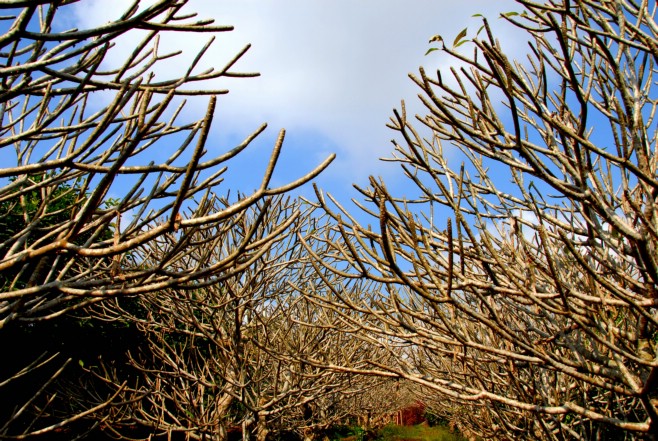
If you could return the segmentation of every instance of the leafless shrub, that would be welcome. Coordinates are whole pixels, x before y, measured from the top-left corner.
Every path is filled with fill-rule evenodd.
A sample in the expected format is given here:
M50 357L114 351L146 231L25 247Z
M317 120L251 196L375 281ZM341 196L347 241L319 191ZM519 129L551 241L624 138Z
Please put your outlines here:
M57 31L56 23L71 1L1 2L5 34L1 37L0 98L1 128L0 211L0 331L7 342L68 314L85 314L87 308L108 300L174 290L189 295L201 286L210 286L250 266L295 219L298 213L292 213L257 240L249 229L228 253L216 252L228 231L252 212L255 229L268 214L270 198L306 183L326 167L332 157L292 183L277 187L270 182L285 137L282 130L260 184L252 193L221 202L214 192L223 179L228 161L244 150L266 127L259 127L240 144L209 158L206 143L217 99L226 90L211 90L203 81L226 77L250 77L256 74L235 72L234 67L247 47L217 69L200 72L196 67L216 35L232 29L185 13L186 0L160 0L140 10L136 1L119 19L93 29ZM3 367L0 387L6 388L20 380L35 384L35 390L26 392L26 401L3 402L0 436L22 437L61 429L63 425L112 407L124 393L127 383L89 408L75 409L63 418L49 413L50 396L45 386L60 379L63 372L78 364L74 358L49 346L41 358L23 360L16 356ZM161 61L174 55L159 53L159 35L164 32L204 34L211 36L181 76L161 79L151 73ZM120 66L113 68L104 62L113 42L135 29L146 31ZM207 112L201 120L182 122L183 96L207 97ZM37 416L28 416L37 406ZM109 97L108 105L99 104Z
M244 264L233 266L210 284L196 278L191 289L172 288L141 296L129 302L121 298L100 304L97 315L118 322L134 323L147 342L141 347L130 352L130 371L113 369L111 361L103 361L88 370L111 387L111 393L120 394L124 404L121 418L103 409L93 416L95 420L107 421L108 429L120 436L128 436L133 425L147 427L153 433L179 432L194 439L224 439L231 428L241 430L244 440L252 436L261 441L270 433L293 431L308 439L331 424L362 412L353 405L384 382L376 377L354 377L350 371L326 369L326 361L369 359L363 345L340 327L319 327L314 324L328 313L300 296L295 286L316 275L300 238L310 242L317 230L311 205L275 196L250 207L220 230L208 231L207 236L217 240L217 245L208 249L208 259L219 261L239 250ZM157 262L168 250L159 245L152 254ZM397 402L387 395L388 411ZM375 416L385 411L383 406L370 412Z
M409 379L436 393L435 403L461 427L485 438L589 439L608 436L630 437L656 434L658 388L656 218L656 107L655 77L657 57L655 7L653 3L615 0L600 2L558 0L539 3L517 0L524 13L504 16L509 23L528 32L528 58L519 63L509 58L485 21L478 38L459 37L452 48L436 38L434 44L465 67L433 75L422 70L411 78L418 85L426 112L415 121L427 134L416 128L402 106L389 123L401 138L394 155L419 195L396 198L381 180L371 179L371 187L361 190L366 199L363 207L379 228L363 227L338 204L332 204L319 193L320 203L338 225L326 234L327 251L316 256L320 274L329 271L347 281L365 278L382 285L379 295L364 295L364 290L337 290L332 302L307 294L335 310L359 312L349 325L364 336L407 348L393 365L370 365L381 373ZM451 155L464 160L462 167L451 164Z

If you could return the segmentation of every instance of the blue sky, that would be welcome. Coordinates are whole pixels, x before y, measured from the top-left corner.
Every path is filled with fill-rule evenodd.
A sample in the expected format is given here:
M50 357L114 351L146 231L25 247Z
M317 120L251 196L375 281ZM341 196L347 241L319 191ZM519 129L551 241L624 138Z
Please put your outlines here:
M357 194L351 190L352 183L365 184L369 175L383 176L391 187L402 184L398 166L381 162L378 158L389 156L392 150L391 140L396 134L384 126L403 98L411 111L417 110L416 88L406 75L422 65L429 69L446 69L451 65L436 52L425 57L430 37L439 33L449 42L466 26L474 33L481 24L472 14L480 13L493 19L500 13L514 8L513 1L469 0L459 2L448 0L231 0L191 0L186 10L199 12L199 18L215 18L216 24L236 26L233 32L219 34L203 66L215 65L220 67L248 42L253 46L235 67L240 71L256 71L262 74L259 78L222 80L219 86L228 88L231 93L220 97L208 149L218 154L231 148L265 121L270 126L251 148L230 165L230 178L226 185L247 191L257 185L263 166L280 128L288 131L276 180L281 183L295 179L312 168L331 153L337 153L337 159L317 181L320 186L344 201ZM119 15L133 1L123 0L86 0L75 5L74 25L82 28L104 22ZM155 73L166 76L185 64L206 41L190 35L178 35L173 39L163 38L162 49L183 49L186 53ZM205 100L192 100L186 110L188 117L200 117L205 109ZM499 36L511 51L519 50L519 42L503 31ZM118 61L130 47L131 41L123 41L113 53ZM308 185L301 192L308 195L312 192Z

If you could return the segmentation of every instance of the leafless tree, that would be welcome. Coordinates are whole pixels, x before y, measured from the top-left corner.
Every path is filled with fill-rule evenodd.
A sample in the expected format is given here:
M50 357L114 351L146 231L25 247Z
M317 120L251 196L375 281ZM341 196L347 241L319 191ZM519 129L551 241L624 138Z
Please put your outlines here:
M7 353L7 344L18 335L36 332L44 324L110 299L144 296L173 289L189 293L235 274L252 264L298 216L295 212L258 239L246 233L228 253L216 253L226 232L250 210L255 226L269 213L269 199L306 183L327 166L332 157L292 183L276 187L270 181L282 147L285 132L281 131L257 190L233 199L216 197L217 187L223 181L228 161L244 150L266 127L261 125L241 143L209 158L206 144L218 96L227 91L209 88L207 81L222 78L249 77L257 74L235 72L234 67L248 46L218 68L201 71L197 66L218 34L232 29L228 26L218 26L185 10L186 0L160 0L142 9L136 1L120 18L92 29L57 30L73 1L0 2L4 34L0 39L1 118L0 219L0 329L6 358L13 360L2 367L0 386L7 393L20 382L35 385L24 402L3 402L0 437L18 437L58 430L64 425L110 406L121 390L100 400L94 408L77 409L65 418L44 419L51 398L46 387L77 362L53 347L27 361ZM159 51L160 34L167 32L209 35L208 41L179 76L163 78L152 72L166 59L178 55ZM208 99L204 118L186 123L181 114L186 96ZM122 62L115 68L106 59L116 41L128 35L136 42ZM26 416L38 406L36 419Z
M311 205L277 196L255 204L221 228L206 233L219 244L209 250L207 258L219 261L241 248L245 266L235 265L207 284L202 277L193 281L194 289L171 288L127 300L120 297L99 305L95 315L120 323L134 323L147 343L130 351L129 369L117 369L114 360L98 360L87 370L104 384L111 385L106 394L120 394L122 404L93 414L93 421L105 421L105 428L118 436L135 438L134 426L148 428L145 434L179 432L193 439L225 439L230 430L240 430L245 440L252 436L258 441L264 441L269 433L295 432L309 440L320 430L348 416L361 414L354 408L355 398L383 383L378 377L354 377L350 371L328 369L319 360L357 360L369 357L363 346L340 326L320 327L311 324L326 312L299 295L295 286L316 275L300 238L310 242L317 229ZM149 254L157 261L168 252L167 245L160 244ZM75 399L88 402L82 407L92 407L95 398L82 391ZM387 396L388 406L394 406L396 401ZM253 246L243 247L248 237ZM372 409L374 415L385 409Z
M649 437L658 432L658 296L657 225L656 94L657 28L655 3L630 0L551 0L544 2L517 0L519 11L502 16L507 24L525 32L528 42L527 58L517 61L510 59L486 20L475 38L460 33L452 46L437 37L432 42L458 66L446 72L429 73L422 69L411 77L420 89L425 113L412 122L402 104L389 125L401 136L391 160L399 163L419 194L396 197L381 180L371 178L362 207L378 227L363 226L335 201L329 201L318 191L320 203L336 222L333 232L324 234L328 250L315 254L320 273L331 272L345 281L329 298L308 293L316 302L351 317L350 327L373 341L377 336L402 355L391 365L372 365L368 369L409 379L434 392L443 412L472 434L488 438L583 439ZM364 278L381 284L381 292L342 289ZM327 286L336 284L324 275Z

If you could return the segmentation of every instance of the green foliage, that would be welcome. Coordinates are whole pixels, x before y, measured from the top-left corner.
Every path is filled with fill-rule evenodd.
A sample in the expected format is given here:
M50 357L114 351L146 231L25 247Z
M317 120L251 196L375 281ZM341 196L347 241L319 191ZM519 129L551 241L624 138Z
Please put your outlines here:
M13 398L0 404L0 421L9 421L15 411L16 403L34 402L36 407L47 406L50 414L43 419L55 422L58 415L85 410L71 396L86 396L110 391L106 385L96 379L88 370L96 368L100 357L111 362L119 370L124 369L126 354L130 351L136 353L143 341L136 327L125 322L100 320L84 314L79 315L67 313L47 320L30 322L18 320L8 322L0 330L0 338L3 342L3 351L11 356L6 358L0 367L0 380L12 377L36 360L42 362L39 368L4 385L2 394ZM38 248L61 232L61 227L75 218L77 212L87 201L87 194L75 181L57 182L54 174L42 173L22 178L11 178L11 191L0 203L0 256L5 256L10 249L14 252L33 246ZM7 292L41 284L76 258L62 253L50 253L21 265L8 268L0 272L0 290ZM104 225L97 229L85 231L70 240L77 244L101 241L112 238L114 229L111 225ZM22 417L12 423L17 427L29 424L31 415L26 411ZM132 298L122 298L122 304L135 304ZM46 394L39 392L47 384ZM108 199L107 206L115 203Z
M332 427L327 436L331 441L347 440L352 441L364 441L367 432L361 427L357 425L339 425Z
M443 426L437 426L433 427L423 424L412 426L404 426L388 425L382 428L378 433L379 435L377 439L383 441L408 441L412 440L425 441L462 441L465 439L458 434L452 432L447 428Z
M486 25L481 25L473 38L468 38L468 27L461 30L457 35L453 41L451 49L455 49L466 43L473 41L478 38L480 34L484 29ZM442 47L431 47L426 51L425 56L435 51L444 49L445 47L442 36L438 35L434 35L429 41L430 44L436 42L441 43ZM512 12L501 13L500 17L508 19L512 17L520 15L518 12L510 11ZM475 14L471 17L476 18L484 19L483 14Z
M22 243L22 247L28 247L45 238L53 235L60 226L73 218L76 212L86 202L86 196L75 182L53 182L51 175L45 173L30 176L18 182L16 178L10 179L16 184L10 197L0 202L0 256L4 256L7 252L18 243ZM24 268L17 267L7 269L0 274L0 289L5 292L26 287L31 275L35 273L35 268ZM112 226L106 226L93 240L101 241L111 238L113 233ZM74 238L74 242L80 244L92 238L92 232L86 232ZM106 204L113 204L112 199ZM35 281L39 283L44 281Z
M447 426L448 422L446 419L430 411L426 411L424 415L425 420L426 420L430 427L441 426Z
M451 432L448 428L443 425L431 426L423 424L412 426L399 426L390 424L379 429L371 431L366 431L362 427L354 425L345 425L333 426L326 434L326 438L332 441L464 441L464 438L458 434Z
M352 426L349 431L349 435L351 438L352 436L355 441L363 441L366 434L366 432L362 427L358 426Z
M56 225L70 218L73 209L82 202L78 199L78 190L75 185L67 183L54 184L48 182L50 178L47 174L31 176L16 186L13 193L15 196L0 202L0 208L2 215L0 219L0 240L4 242L27 225L34 224L38 234L47 231L49 226ZM11 180L16 184L16 179Z
M468 28L464 28L457 36L453 42L453 47L458 47L465 43L468 40L465 38L467 34Z

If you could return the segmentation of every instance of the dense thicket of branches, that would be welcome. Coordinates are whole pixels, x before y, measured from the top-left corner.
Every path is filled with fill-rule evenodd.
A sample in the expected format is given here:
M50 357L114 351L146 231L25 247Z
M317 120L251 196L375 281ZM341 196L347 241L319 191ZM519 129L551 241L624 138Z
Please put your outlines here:
M509 58L486 23L473 41L461 35L451 48L435 37L435 44L460 67L434 74L422 70L411 78L420 87L425 113L412 120L402 105L389 124L400 136L392 160L399 162L419 194L396 197L381 180L371 179L371 187L361 190L366 199L364 207L379 228L364 227L338 205L321 201L338 226L325 233L323 252L316 254L320 283L334 291L330 297L302 288L312 300L343 316L364 341L379 342L402 354L393 365L372 364L369 369L410 379L423 386L436 413L449 418L464 431L487 438L586 439L650 436L658 432L658 257L658 185L656 147L656 73L658 28L655 2L564 0L540 2L517 0L520 14L506 14L507 23L528 33L528 57L517 62ZM381 284L381 292L350 289L365 278Z
M284 139L281 131L258 189L230 200L215 195L226 171L226 164L266 129L262 125L240 144L226 149L217 156L210 156L205 146L218 96L227 91L209 89L207 81L224 77L250 77L256 74L235 72L234 67L247 48L215 69L201 71L196 67L216 35L232 29L199 19L184 10L186 1L161 0L141 9L137 1L117 19L93 29L60 29L75 1L0 2L4 34L0 39L0 114L0 151L2 166L0 173L0 335L4 352L0 380L2 398L0 436L22 436L58 430L65 424L116 408L130 382L124 382L117 387L91 387L87 377L80 377L80 390L93 397L82 407L68 403L67 395L75 392L55 387L79 376L79 365L89 367L89 353L103 355L102 348L127 329L133 337L140 331L126 318L104 325L97 336L103 338L83 348L84 335L100 328L87 308L109 299L118 299L136 309L140 302L129 298L174 290L181 296L233 279L259 260L302 213L295 207L286 208L286 217L268 215L274 203L270 199L308 181L325 168L331 158L290 184L278 187L270 182ZM208 42L179 76L162 78L152 73L162 61L177 54L159 52L159 35L166 32L208 35ZM181 116L185 96L206 97L207 113L199 121L185 121ZM135 43L118 67L107 60L115 41L128 35ZM141 341L151 345L150 353L159 350L154 334L141 334ZM139 345L134 341L116 349L118 354ZM242 223L248 228L238 236L233 229ZM231 237L231 247L224 248L223 241ZM151 388L136 400L150 396Z
M215 71L197 69L215 34L231 30L186 12L186 0L160 0L143 9L137 2L118 19L93 29L59 31L59 19L75 1L0 2L5 32L0 38L0 343L4 355L0 370L0 438L21 439L43 434L68 439L98 429L115 438L149 439L153 436L224 440L232 429L262 441L269 435L290 431L308 440L330 424L351 419L367 425L420 397L431 413L470 435L490 439L617 439L654 436L658 429L658 215L656 63L658 59L656 5L632 0L583 0L517 1L519 12L504 15L506 24L524 32L530 42L527 58L516 62L508 57L486 21L473 39L461 33L450 48L437 37L432 40L458 66L447 72L413 74L426 112L412 121L402 104L389 125L400 135L391 161L399 162L418 193L399 198L380 180L372 178L361 207L376 227L362 225L347 210L318 191L319 203L289 199L285 193L313 179L332 158L290 184L276 187L270 181L284 141L281 131L258 189L231 197L218 194L228 163L266 129L262 125L239 144L210 157L206 144L219 90L210 90L209 80L256 75L233 70L246 48ZM171 54L160 53L159 36L167 32L210 36L188 67L172 78L153 73ZM183 120L183 96L207 100L206 116L197 121ZM112 45L128 34L135 43L118 66L111 64Z
M222 260L223 256L234 253L249 236L256 246L243 252L259 255L246 266L238 268L222 280L188 290L166 289L144 295L130 302L119 298L99 304L95 315L107 320L133 322L147 341L140 351L131 351L128 370L115 370L109 362L97 361L102 366L89 369L121 396L123 401L135 404L109 410L112 429L117 435L130 436L130 426L136 423L157 433L178 432L195 439L223 439L230 429L238 428L246 439L252 433L257 441L264 441L269 433L293 432L306 438L334 423L362 415L355 399L376 388L381 391L386 379L356 379L348 372L328 370L321 364L307 362L318 359L362 364L374 356L339 326L323 328L310 326L323 312L299 296L291 282L314 276L314 270L299 238L312 234L315 222L310 206L281 197L269 199L270 209L265 213L260 202L234 218L227 230L208 232L212 237L221 238L221 246L208 251L214 260ZM393 410L394 401L370 412L376 416ZM160 246L150 254L157 262L167 250ZM266 242L282 224L286 226L271 243ZM103 420L108 413L104 409L95 415L95 420ZM80 394L76 399L89 401L89 394Z

